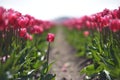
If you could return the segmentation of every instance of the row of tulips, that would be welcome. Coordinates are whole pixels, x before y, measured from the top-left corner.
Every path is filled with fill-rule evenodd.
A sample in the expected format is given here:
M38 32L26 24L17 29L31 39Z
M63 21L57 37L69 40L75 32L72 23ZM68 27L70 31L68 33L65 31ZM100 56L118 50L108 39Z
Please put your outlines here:
M76 19L72 19L68 20L63 23L68 29L66 32L68 37L69 42L74 46L77 50L78 55L81 56L81 55L86 57L90 60L90 64L83 68L81 72L81 73L85 73L86 75L85 79L88 80L120 80L120 49L119 51L120 45L119 46L120 42L120 7L117 9L112 10L106 9L105 9L101 12L88 16L84 16L80 18Z
M96 29L101 31L103 29L101 28L107 27L114 32L119 31L120 29L120 7L117 9L112 10L106 9L105 9L101 12L88 16L87 15L77 19L76 18L68 20L65 21L64 24L65 25L69 27L70 28L75 28L79 30L82 29L86 28L89 29Z
M49 64L48 64L50 43L54 41L54 34L50 33L48 35L47 34L53 26L53 24L52 22L40 20L33 17L34 16L28 15L29 14L24 15L21 13L12 9L5 9L4 7L0 7L0 80L52 80L54 79L54 75L48 73L51 65ZM45 37L47 36L47 38Z
M32 38L31 34L40 34L44 32L44 30L49 29L51 28L53 24L52 23L48 21L44 21L37 19L34 18L34 17L27 14L25 15L21 15L23 14L17 11L12 10L14 9L6 9L2 7L0 7L0 31L3 32L10 32L8 31L13 30L17 33L14 35L18 35L23 38L27 39L32 40ZM3 34L4 36L6 35L4 34Z

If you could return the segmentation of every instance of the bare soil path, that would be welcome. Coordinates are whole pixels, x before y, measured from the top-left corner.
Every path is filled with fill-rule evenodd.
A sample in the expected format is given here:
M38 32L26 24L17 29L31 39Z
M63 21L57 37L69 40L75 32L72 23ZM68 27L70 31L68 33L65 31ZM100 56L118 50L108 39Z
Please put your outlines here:
M65 35L63 29L64 28L58 27L57 30L55 41L54 40L53 46L50 52L50 62L56 61L55 62L52 66L51 72L54 74L56 74L56 79L54 80L83 80L84 75L80 75L80 71L82 67L83 68L84 65L83 64L86 60L86 59L82 57L78 59L79 58L75 56L75 50L73 50L73 49L68 43L65 38Z

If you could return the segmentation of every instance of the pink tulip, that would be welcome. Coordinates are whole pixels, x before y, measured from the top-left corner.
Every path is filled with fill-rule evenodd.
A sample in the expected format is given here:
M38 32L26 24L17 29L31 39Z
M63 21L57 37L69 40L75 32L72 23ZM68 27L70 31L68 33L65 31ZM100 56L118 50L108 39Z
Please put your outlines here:
M48 33L47 38L48 43L49 42L53 42L55 37L56 36L52 33Z
M89 34L89 31L84 31L84 33L83 33L85 37L89 36L90 32Z

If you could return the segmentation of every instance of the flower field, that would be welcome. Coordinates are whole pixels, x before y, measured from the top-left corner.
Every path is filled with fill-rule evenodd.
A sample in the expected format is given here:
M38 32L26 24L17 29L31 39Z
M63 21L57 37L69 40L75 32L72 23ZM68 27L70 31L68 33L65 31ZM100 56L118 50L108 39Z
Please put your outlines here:
M90 63L83 68L80 72L80 74L85 74L85 76L84 80L120 80L120 7L117 9L112 10L106 9L102 11L88 16L86 15L79 18L74 18L66 20L62 23L58 25L51 21L46 21L38 19L28 14L24 15L21 13L12 9L5 9L4 7L0 7L0 80L55 80L55 75L52 75L55 73L49 73L53 63L49 63L49 54L51 45L50 44L54 41L55 37L55 27L63 27L65 33L67 38L67 40L71 46L75 48L77 57L79 57L83 56L88 59Z
M86 78L88 80L93 80L91 79L100 80L119 80L120 78L120 49L119 51L120 45L120 40L119 42L120 36L120 7L117 9L112 10L106 9L105 9L101 12L99 12L95 14L88 16L84 16L80 18L76 19L76 18L68 20L63 23L68 29L66 32L68 38L67 38L70 44L71 44L75 47L77 51L77 55L80 56L84 56L91 60L91 64L87 65L86 67L82 69L81 73L85 73L87 75Z
M54 77L54 75L48 73L50 65L48 63L47 57L46 59L48 53L46 52L50 49L48 47L48 43L50 44L54 39L54 35L51 34L49 33L48 36L47 35L47 33L51 31L48 30L51 29L53 27L53 23L52 23L48 21L43 21L35 18L27 14L25 15L21 15L23 14L19 12L12 9L6 9L2 7L0 7L0 46L0 80L52 80ZM52 37L50 36L52 35ZM46 40L46 36L47 38Z

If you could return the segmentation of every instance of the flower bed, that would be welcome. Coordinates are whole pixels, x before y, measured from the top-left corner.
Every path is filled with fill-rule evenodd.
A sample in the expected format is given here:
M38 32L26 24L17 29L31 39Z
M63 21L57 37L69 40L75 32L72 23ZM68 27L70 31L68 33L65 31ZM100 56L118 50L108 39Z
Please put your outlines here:
M47 40L49 40L49 38L46 39L47 34L52 27L53 27L53 23L49 22L50 21L45 21L37 19L30 15L26 14L27 15L21 15L23 14L19 12L12 9L6 9L2 7L0 7L0 80L50 80L54 79L54 76L55 75L47 73L49 72L49 68L51 64L49 66L47 59L46 61L46 56L49 54L46 54L48 46L48 44ZM50 38L51 42L54 40ZM54 37L53 35L52 38Z
M68 20L63 23L69 30L66 31L68 35L67 34L69 42L77 49L78 53L78 55L86 56L87 58L91 59L92 63L84 68L81 72L86 74L86 79L89 80L93 79L102 80L119 80L120 78L120 57L120 49L119 51L120 45L120 40L119 42L120 36L120 7L117 9L112 10L106 9L105 9L101 12L88 16L84 16L80 18L76 18Z

